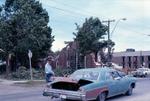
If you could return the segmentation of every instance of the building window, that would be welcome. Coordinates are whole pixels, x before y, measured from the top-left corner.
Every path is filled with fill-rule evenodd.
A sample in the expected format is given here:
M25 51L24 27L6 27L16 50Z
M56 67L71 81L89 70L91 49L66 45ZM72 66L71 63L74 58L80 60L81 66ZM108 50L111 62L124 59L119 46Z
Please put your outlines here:
M122 65L124 69L125 67L125 57L123 55L122 60Z
M144 60L144 56L141 56L141 65L143 65Z
M128 57L129 61L128 59L128 64L131 69L131 57Z
M150 56L148 56L148 61L150 61Z
M134 56L133 64L134 68L137 68L137 56Z

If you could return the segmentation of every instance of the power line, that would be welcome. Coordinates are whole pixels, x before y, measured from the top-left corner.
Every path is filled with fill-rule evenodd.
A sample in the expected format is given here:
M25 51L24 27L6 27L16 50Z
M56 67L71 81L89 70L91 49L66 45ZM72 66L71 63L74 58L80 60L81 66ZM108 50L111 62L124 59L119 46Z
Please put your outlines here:
M63 9L53 6L48 5L50 6L49 7L59 10L65 12L72 14L73 14L72 11L67 10ZM74 13L78 14L80 13L75 12L73 13L76 14Z
M60 8L60 7L52 6L52 5L50 5L48 2L47 4L44 4L54 9L56 9L61 11L66 12L72 15L82 15L82 16L85 16L85 17L90 16L90 17L93 16L93 17L98 17L98 15L93 13L93 12L89 12L89 11L81 11L81 8L75 7L75 6L71 6L65 3L63 3L59 1L59 2L55 0L50 0L51 2L53 2L57 4L59 3L61 5L65 6L65 7L70 7L70 9L74 8L74 9L78 9L78 10L68 10L68 9ZM80 9L80 10L79 10Z
M130 24L128 23L122 22L124 23L128 26L130 27L126 28L133 32L146 35L150 35L150 34L146 34L142 32L141 32L131 29L131 27L135 26L135 25L136 24L131 23ZM145 30L145 27L147 27L147 29L150 29L150 27L149 26L142 26L141 24L141 28L143 27ZM138 25L140 24L136 25L136 28L138 26L139 28L140 25ZM137 21L137 23L138 23L138 22Z
M64 9L59 7L53 6L48 3L44 3L45 6L46 4L46 6L59 11L64 12L66 12L62 14L64 14L67 13L76 18L77 16L78 15L83 15L81 16L82 18L84 14L84 16L87 16L86 14L81 13L70 10ZM42 4L41 0L39 0L41 2ZM84 17L84 18L85 18L86 17Z
M150 34L147 34L140 32L137 31L129 28L128 26L128 28L124 27L123 29L125 30L126 28L127 31L132 32L139 35L150 36Z
M149 29L150 29L150 28L149 24L148 26L144 26L147 25L141 21L139 21L135 23L139 23L135 26L143 27L143 26ZM141 23L142 23L142 24L141 25ZM139 26L139 24L140 24L140 25Z
M59 0L59 2L55 0L50 0L53 2L58 3L65 6L69 6L69 7L77 9L76 7L68 5L68 4L60 2Z
M131 32L137 33L141 35L144 35L149 36L150 34L147 34L143 33L133 30L130 29Z
M86 14L75 11L64 9L58 7L52 6L48 4L46 5L54 9L56 9L60 11L66 12L71 14L72 16L73 14L76 15L89 16L92 16L87 14Z
M72 8L76 9L80 9L80 8L73 6L71 6L65 3L63 3L59 1L59 2L56 0L50 0L53 2L58 3L66 7L66 6ZM91 17L91 15L97 17L97 15L92 12L87 11L80 11L82 10L78 11L78 12L83 13L84 12L85 15L89 15L89 13Z
M67 11L63 9L52 6L47 6L53 9L55 9L62 12L54 12L57 13L57 14L62 16L63 14L67 14L67 12L69 16L66 17L78 18L76 17L80 18L84 18L85 19L87 17L80 16L80 17L75 14L71 13L73 11Z

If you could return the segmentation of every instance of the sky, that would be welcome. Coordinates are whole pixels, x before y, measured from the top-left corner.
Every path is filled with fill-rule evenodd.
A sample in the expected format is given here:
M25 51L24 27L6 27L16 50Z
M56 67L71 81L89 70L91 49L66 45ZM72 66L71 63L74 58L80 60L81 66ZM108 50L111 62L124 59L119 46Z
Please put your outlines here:
M60 50L64 47L65 47L64 41L73 41L74 35L71 33L76 32L76 28L75 23L78 23L81 27L84 22L86 17L87 18L88 18L92 16L94 17L98 17L101 21L115 19L115 22L110 23L110 31L111 33L113 29L114 30L111 34L111 38L115 43L115 51L124 51L128 48L133 48L138 51L145 51L150 50L150 36L147 35L150 35L150 0L38 0L47 11L49 15L50 20L49 25L52 29L52 35L56 36L55 37L55 40L53 44L52 49L54 51ZM126 18L128 20L123 21L122 18ZM0 0L0 4L2 0Z

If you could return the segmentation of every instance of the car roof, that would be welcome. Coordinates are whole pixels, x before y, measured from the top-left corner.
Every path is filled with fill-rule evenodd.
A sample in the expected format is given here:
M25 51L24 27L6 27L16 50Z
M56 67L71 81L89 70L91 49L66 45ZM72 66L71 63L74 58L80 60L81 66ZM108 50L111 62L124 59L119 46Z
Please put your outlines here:
M105 72L114 71L116 70L109 67L95 67L97 68L92 68L80 69L76 71L94 71Z

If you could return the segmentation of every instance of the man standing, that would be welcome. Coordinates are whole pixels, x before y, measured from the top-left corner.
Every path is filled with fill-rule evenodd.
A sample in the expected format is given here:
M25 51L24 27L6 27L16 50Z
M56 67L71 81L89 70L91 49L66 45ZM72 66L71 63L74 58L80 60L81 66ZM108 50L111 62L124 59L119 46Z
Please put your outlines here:
M47 59L47 63L45 65L45 70L46 76L46 80L47 84L49 82L51 82L51 78L54 74L53 69L52 71L52 66L51 66L53 59L50 55Z

